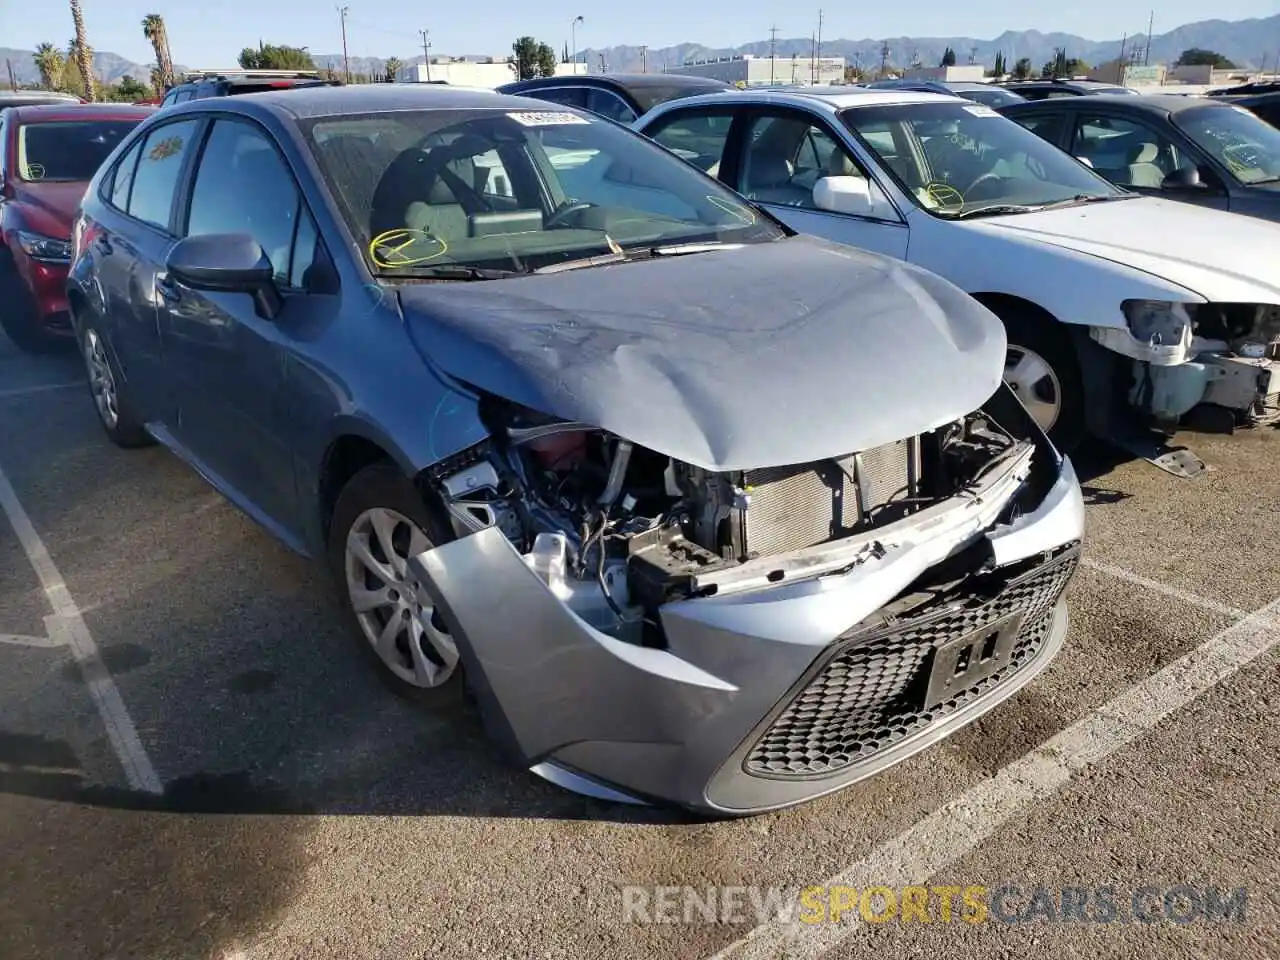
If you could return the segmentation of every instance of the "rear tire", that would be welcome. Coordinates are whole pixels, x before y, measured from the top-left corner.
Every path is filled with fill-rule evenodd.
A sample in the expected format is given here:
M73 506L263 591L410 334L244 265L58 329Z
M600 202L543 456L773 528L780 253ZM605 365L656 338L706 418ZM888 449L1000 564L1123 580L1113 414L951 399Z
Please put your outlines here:
M327 556L349 631L382 680L395 694L432 707L452 706L460 701L462 667L454 642L442 620L406 569L407 558L452 538L428 508L416 488L393 463L386 461L365 467L350 480L339 495L330 521Z
M77 325L81 356L85 363L90 393L100 424L110 440L121 448L130 449L153 445L155 441L145 428L132 403L127 385L108 346L99 333L91 318L87 318Z
M70 345L68 338L56 335L42 327L36 302L6 250L0 253L0 325L11 341L23 352L35 354L45 354L69 349Z
M1004 380L1061 453L1069 453L1078 447L1085 435L1085 401L1078 358L1069 334L1057 320L1021 311L1006 311L999 314L1006 328L1008 344Z

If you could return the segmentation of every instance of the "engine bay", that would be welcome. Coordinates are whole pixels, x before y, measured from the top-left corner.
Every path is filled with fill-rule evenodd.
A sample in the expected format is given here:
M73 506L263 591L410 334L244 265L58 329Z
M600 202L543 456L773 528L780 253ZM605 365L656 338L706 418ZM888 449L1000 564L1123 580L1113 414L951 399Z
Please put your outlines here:
M893 523L965 491L999 463L1029 446L980 410L929 432L848 456L794 466L723 472L704 471L590 425L555 420L500 399L485 395L480 408L491 439L437 465L428 476L458 537L496 525L560 600L599 630L636 642L660 643L657 611L664 603L716 593L715 574L750 562L835 541ZM781 568L766 579L779 583L786 575Z

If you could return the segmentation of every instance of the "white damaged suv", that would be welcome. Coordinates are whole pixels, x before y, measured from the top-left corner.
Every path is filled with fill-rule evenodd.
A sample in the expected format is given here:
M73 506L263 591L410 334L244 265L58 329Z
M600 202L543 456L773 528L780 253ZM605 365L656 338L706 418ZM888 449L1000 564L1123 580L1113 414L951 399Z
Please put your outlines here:
M1121 441L1144 436L1143 427L1171 425L1198 406L1232 425L1280 420L1280 225L1141 196L1116 187L1064 152L990 108L955 97L917 92L815 87L734 91L673 101L642 117L635 128L755 201L794 229L900 258L940 274L981 301L1004 320L1009 338L1005 379L1060 448L1070 450L1085 432Z

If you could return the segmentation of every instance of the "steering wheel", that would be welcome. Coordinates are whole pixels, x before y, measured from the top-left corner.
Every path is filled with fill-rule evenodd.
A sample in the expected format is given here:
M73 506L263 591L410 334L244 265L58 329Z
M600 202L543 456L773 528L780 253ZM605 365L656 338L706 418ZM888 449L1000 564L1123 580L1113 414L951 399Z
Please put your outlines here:
M967 199L968 195L978 186L983 183L989 181L997 181L1003 178L998 174L990 171L980 175L974 180L969 185L963 192L963 196Z
M595 207L595 203L570 199L565 201L549 214L544 223L544 229L552 229L564 225L565 220L572 214Z

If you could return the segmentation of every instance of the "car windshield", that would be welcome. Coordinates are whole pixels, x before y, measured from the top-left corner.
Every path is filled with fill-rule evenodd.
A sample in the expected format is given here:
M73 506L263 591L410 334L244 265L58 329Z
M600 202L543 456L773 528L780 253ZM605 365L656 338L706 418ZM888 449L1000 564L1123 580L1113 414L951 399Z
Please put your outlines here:
M922 208L936 216L952 218L963 216L1028 211L1045 205L1129 197L1129 193L1120 190L1059 149L985 105L974 103L939 102L849 108L840 113L844 122L878 159L881 165Z
M720 84L706 83L673 83L638 85L630 88L629 92L639 105L643 114L661 103L685 97L711 93L724 89Z
M1025 98L1015 93L994 86L984 85L975 87L955 88L950 92L966 99L993 107L1000 107L1018 103L1025 102Z
M303 127L346 222L375 273L383 276L450 275L463 267L525 272L569 262L693 243L752 243L782 238L785 232L732 192L643 137L605 119L563 109L522 110L507 107L480 109L414 111L322 118Z
M91 180L101 164L117 145L137 124L140 120L94 120L90 121L48 121L24 124L19 127L17 139L17 172L23 180L35 182L46 181L78 182Z
M1280 131L1244 108L1235 105L1206 104L1172 114L1173 122L1200 147L1225 166L1244 184L1255 184L1280 182Z

